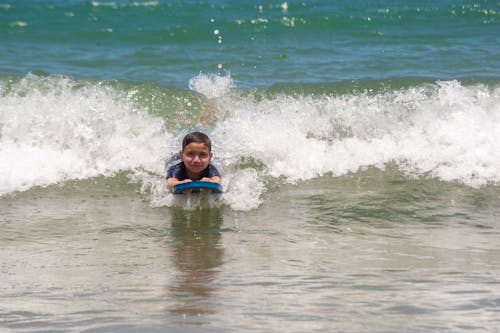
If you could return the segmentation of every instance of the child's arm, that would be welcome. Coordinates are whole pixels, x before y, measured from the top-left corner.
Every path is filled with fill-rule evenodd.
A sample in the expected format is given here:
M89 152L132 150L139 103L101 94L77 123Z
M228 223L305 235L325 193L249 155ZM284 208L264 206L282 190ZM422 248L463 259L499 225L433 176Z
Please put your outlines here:
M218 170L217 169L214 165L210 164L208 167L208 177L204 177L200 180L204 181L217 183L220 185L222 185L222 181Z
M187 179L180 181L177 178L173 177L172 177L167 179L167 189L171 192L173 192L174 185L175 186L182 183L190 182L192 181L191 179Z
M215 176L211 177L204 177L200 180L204 181L218 183L220 185L222 185L222 182L220 177L218 176ZM212 191L212 189L202 189L201 191L205 193L211 193Z
M211 177L204 177L201 179L202 181L213 182L217 183L221 185L222 182L220 177L218 176L215 176Z

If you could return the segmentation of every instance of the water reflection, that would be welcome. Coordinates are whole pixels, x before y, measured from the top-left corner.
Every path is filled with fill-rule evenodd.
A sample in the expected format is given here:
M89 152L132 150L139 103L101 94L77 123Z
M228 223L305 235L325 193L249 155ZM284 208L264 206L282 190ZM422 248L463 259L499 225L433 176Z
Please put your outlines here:
M186 210L180 207L173 207L172 212L172 219L173 261L179 271L179 275L176 279L174 285L169 288L169 293L174 302L169 311L174 314L188 316L196 316L214 313L214 307L211 303L211 296L216 292L212 282L216 279L217 267L222 264L224 251L219 243L220 239L220 229L223 222L222 213L222 208L204 207L199 207L192 210Z

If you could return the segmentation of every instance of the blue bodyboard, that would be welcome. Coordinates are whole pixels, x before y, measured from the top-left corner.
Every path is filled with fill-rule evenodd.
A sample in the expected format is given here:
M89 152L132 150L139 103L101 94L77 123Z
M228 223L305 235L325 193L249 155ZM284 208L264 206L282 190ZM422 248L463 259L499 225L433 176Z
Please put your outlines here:
M183 190L191 189L193 194L194 193L199 193L201 189L208 189L212 190L212 193L221 193L223 192L222 187L220 184L212 182L200 181L193 181L191 182L190 182L179 184L173 187L173 193L176 194L183 194Z

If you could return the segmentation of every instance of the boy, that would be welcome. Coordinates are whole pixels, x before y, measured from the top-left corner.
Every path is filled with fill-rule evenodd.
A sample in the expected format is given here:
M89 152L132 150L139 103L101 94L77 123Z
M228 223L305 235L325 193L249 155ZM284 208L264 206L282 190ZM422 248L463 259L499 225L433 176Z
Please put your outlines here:
M167 172L167 189L172 191L174 186L181 183L190 182L194 180L199 180L213 182L221 184L221 180L220 175L216 167L210 164L212 156L211 149L211 141L209 137L203 133L199 132L193 132L186 135L182 142L182 149L180 152L180 158L182 162L179 163L170 167Z

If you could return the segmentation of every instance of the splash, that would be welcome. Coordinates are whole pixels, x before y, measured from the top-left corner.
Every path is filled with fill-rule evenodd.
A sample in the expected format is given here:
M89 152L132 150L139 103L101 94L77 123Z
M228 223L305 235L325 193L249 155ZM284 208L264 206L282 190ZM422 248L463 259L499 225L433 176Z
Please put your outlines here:
M132 170L140 168L156 171L161 164L160 159L164 154L165 146L171 136L165 129L162 119L154 117L134 108L127 98L114 89L101 84L82 84L63 77L41 77L29 75L10 86L4 85L0 87L2 108L0 114L0 162L0 195L28 189L34 186L43 186L63 182L70 179L83 179L101 175L108 176L122 170Z
M500 182L500 153L495 144L500 138L500 116L499 89L478 85L466 87L455 81L447 81L395 91L335 96L324 95L317 97L280 95L272 99L256 100L249 98L241 98L229 106L231 115L219 123L212 134L215 140L223 143L222 158L233 162L250 157L263 165L262 174L294 183L329 174L340 176L371 166L383 169L388 163L395 163L411 177L430 176L446 181L457 181L473 187Z
M216 98L221 97L228 93L234 87L234 83L229 73L225 76L213 74L206 75L204 74L199 74L199 75L190 79L189 84L189 89L197 92L202 94L208 98Z
M396 90L342 94L295 95L277 94L265 97L236 93L230 77L198 75L190 81L191 89L204 94L211 103L207 110L218 110L222 116L204 130L213 140L214 161L221 172L225 191L221 199L235 210L251 210L262 204L268 184L296 183L327 175L339 177L371 167L383 170L389 165L396 166L410 177L430 177L445 181L457 182L473 187L500 183L500 152L496 146L500 139L500 88L478 84L466 86L456 81L437 82ZM164 163L171 153L178 152L183 135L193 127L189 123L184 131L169 132L164 123L176 112L155 116L133 98L134 92L99 82L89 83L74 81L64 77L41 77L30 75L15 82L0 81L0 195L27 190L34 187L99 176L111 177L121 171L128 172L131 180L139 184L152 206L170 206L175 204L172 195L165 190Z

